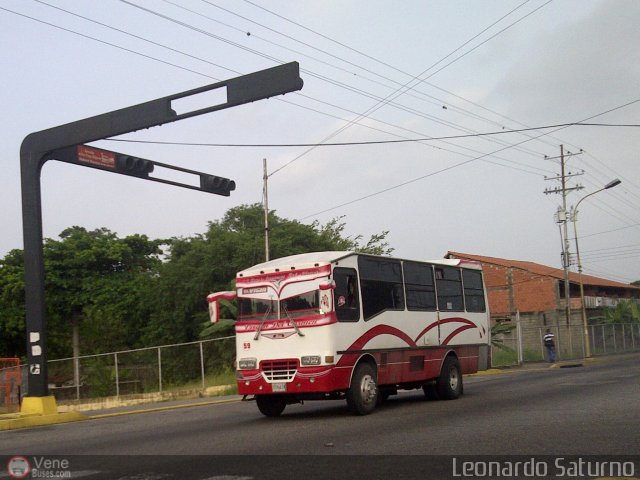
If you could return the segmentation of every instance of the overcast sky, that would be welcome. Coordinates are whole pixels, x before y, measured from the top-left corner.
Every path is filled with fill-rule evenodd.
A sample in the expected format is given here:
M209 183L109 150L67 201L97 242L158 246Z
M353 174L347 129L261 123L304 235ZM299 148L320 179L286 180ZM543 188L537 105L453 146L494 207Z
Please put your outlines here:
M305 87L298 92L118 137L129 140L182 143L264 145L260 147L198 146L102 141L93 145L235 179L238 188L227 198L50 161L42 169L44 236L54 238L68 226L105 227L123 236L139 232L153 238L196 235L234 206L262 201L262 160L267 157L269 170L269 205L279 216L308 223L344 216L348 235L370 235L385 230L397 256L418 259L441 258L448 250L535 262L560 267L561 238L554 218L562 196L543 192L558 188L559 162L560 146L577 155L567 157L567 170L574 174L568 185L585 187L568 194L568 207L617 177L623 181L618 187L598 193L581 204L577 225L585 273L629 283L640 278L640 129L640 113L640 2L636 0L556 0L432 1L324 0L320 1L250 0L0 0L0 67L2 74L2 173L0 177L0 256L22 247L19 147L27 134L291 61L299 62ZM267 146L323 143L413 141L342 146ZM582 122L610 125L556 127L513 133L509 130ZM576 251L570 227L571 251Z

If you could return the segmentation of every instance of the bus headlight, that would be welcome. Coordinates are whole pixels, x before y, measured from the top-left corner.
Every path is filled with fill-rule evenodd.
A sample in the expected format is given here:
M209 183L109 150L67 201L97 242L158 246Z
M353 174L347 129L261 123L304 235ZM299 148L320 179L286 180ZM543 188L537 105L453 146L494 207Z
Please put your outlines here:
M301 365L304 366L316 366L321 364L321 357L318 355L314 355L312 356L305 356L301 357Z
M241 358L238 362L238 369L241 370L251 370L256 369L257 365L257 359L255 358Z

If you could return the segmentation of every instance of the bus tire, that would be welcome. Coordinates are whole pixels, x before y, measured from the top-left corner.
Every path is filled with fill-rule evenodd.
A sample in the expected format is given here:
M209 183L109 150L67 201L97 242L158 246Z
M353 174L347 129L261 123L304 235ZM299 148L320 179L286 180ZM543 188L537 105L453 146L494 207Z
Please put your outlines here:
M450 400L457 399L462 393L463 387L461 370L458 359L454 356L448 356L445 359L440 375L436 382L436 388L439 399Z
M351 384L346 397L347 403L350 410L354 413L360 415L366 415L372 412L376 406L379 393L376 381L376 375L374 367L367 363L362 363L357 366L352 378Z
M437 388L436 381L431 381L429 382L424 384L422 388L424 393L427 400L433 400L431 401L439 400L439 397Z
M256 395L256 401L259 411L264 415L270 417L275 417L281 415L285 408L287 404L286 399L281 395Z

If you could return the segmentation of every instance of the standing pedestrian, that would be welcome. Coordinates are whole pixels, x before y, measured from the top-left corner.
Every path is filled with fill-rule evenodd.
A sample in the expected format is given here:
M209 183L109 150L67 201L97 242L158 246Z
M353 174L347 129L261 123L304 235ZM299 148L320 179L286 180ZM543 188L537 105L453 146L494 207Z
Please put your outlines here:
M554 334L548 328L543 338L544 345L547 351L548 359L550 363L555 363L556 359L556 355L554 338Z

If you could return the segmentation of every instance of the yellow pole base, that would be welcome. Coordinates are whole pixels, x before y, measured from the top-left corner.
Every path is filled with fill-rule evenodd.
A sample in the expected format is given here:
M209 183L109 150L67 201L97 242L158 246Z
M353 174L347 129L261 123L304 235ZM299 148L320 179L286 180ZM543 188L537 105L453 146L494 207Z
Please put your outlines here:
M54 396L47 396L45 397L24 397L22 403L20 412L21 414L36 415L54 415L58 413L57 408L56 401Z

